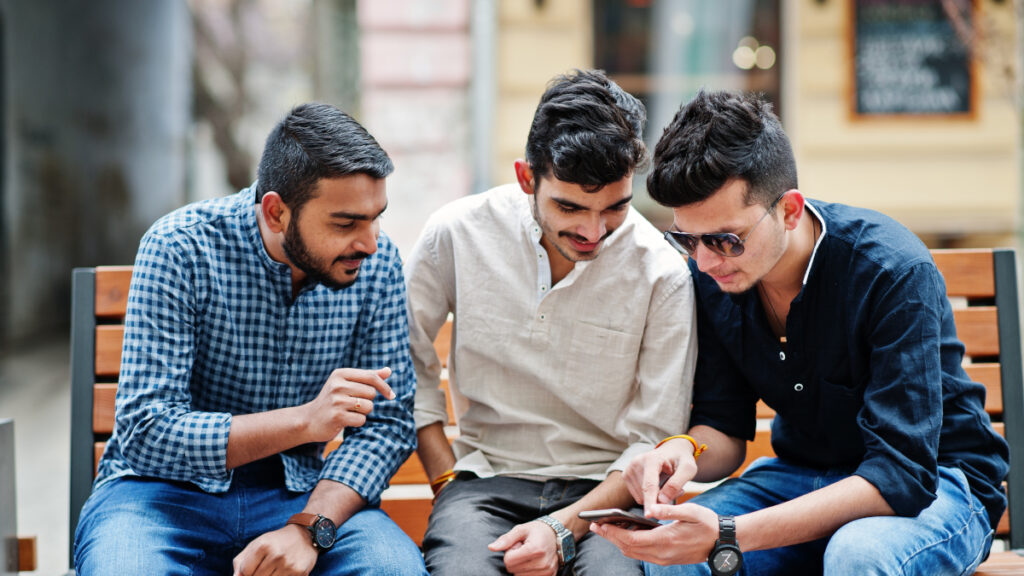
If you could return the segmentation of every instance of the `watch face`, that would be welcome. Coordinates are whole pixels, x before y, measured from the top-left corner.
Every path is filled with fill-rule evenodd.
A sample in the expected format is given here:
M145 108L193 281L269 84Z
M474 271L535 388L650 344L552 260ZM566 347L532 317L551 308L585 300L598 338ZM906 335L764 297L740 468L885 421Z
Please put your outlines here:
M312 532L315 544L322 549L330 549L334 544L336 537L336 529L332 522L326 518L321 518L315 525Z
M561 539L560 546L562 557L562 562L567 563L574 559L576 553L575 548L575 543L574 538L571 533Z
M740 562L740 556L735 550L729 549L716 551L712 559L712 564L716 572L723 574L733 574L739 568Z

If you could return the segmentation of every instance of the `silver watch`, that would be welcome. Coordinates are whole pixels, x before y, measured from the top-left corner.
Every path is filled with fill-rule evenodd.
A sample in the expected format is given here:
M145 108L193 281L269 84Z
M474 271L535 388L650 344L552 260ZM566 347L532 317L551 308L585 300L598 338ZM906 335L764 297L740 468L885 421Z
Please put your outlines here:
M575 541L572 532L567 529L561 522L551 516L546 515L537 519L548 525L555 532L557 544L557 548L561 566L565 565L573 560L576 554Z

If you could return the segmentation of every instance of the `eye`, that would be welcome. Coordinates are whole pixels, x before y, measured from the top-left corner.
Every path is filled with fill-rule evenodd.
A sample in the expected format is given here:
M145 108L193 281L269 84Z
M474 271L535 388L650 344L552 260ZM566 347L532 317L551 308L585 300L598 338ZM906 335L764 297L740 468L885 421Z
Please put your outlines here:
M338 223L334 223L334 227L341 230L349 230L355 227L355 221L349 221L351 222Z
M579 209L575 207L570 206L556 203L556 205L559 211L568 214L575 213L579 211Z

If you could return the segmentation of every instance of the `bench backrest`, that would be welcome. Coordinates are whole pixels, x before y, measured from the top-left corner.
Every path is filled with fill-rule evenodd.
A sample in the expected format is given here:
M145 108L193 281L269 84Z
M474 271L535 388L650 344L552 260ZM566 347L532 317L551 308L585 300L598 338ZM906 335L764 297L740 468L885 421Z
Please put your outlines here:
M935 250L931 252L947 283L947 293L954 304L958 334L968 351L964 364L970 377L988 388L986 407L996 429L1010 441L1011 462L1024 462L1024 374L1021 362L1021 345L1015 253L1011 250ZM124 315L132 267L101 267L74 270L73 289L71 359L72 397L70 523L70 545L73 550L74 533L82 506L89 493L103 444L113 430L115 393L120 361ZM429 515L432 496L422 466L414 453L392 480L392 488L385 492L382 508L419 544ZM996 533L1009 538L1011 548L1024 548L1024 497L1010 498L1010 508ZM771 454L770 439L766 426L761 426L756 439L748 447L748 463L757 457ZM1024 494L1024 466L1012 467L1007 483L1009 494ZM442 362L447 362L451 323L447 324L435 343ZM772 411L763 405L759 410L759 418L770 419Z

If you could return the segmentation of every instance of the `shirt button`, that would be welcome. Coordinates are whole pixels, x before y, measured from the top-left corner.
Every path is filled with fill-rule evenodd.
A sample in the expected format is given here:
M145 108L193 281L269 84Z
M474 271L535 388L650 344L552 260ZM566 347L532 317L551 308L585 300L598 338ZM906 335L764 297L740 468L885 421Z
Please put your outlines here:
M796 383L794 386L794 390L797 392L799 392L803 390L804 389L804 385L801 383Z
M546 319L546 315L544 314L540 314L539 317L540 320L544 320Z
M540 289L541 289L542 292L547 290L547 286L546 285L542 285Z
M781 361L785 361L786 357L785 352L780 351L779 354L779 358Z

